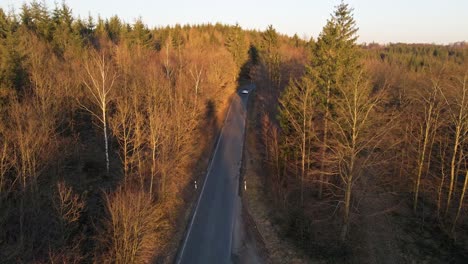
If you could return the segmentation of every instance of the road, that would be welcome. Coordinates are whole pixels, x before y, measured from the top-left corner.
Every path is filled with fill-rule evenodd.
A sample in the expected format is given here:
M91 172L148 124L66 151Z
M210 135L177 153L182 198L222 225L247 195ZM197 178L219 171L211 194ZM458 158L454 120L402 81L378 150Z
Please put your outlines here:
M239 177L244 137L247 102L249 94L241 94L241 90L246 89L250 91L255 88L253 84L242 87L233 98L213 154L204 183L201 188L201 192L187 230L186 235L179 250L179 254L176 263L205 264L215 263L220 264L232 262L232 252L235 220L240 213L240 198L238 194Z

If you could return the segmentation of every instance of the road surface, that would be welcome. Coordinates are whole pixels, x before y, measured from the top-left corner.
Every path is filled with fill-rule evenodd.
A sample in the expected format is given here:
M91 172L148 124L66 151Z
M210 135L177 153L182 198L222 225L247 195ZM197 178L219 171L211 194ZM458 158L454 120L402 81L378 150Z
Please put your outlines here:
M229 108L226 118L215 148L205 181L201 188L201 192L187 230L186 235L179 250L176 264L208 264L213 263L220 264L232 262L232 253L235 222L241 212L240 208L240 198L238 194L239 177L244 139L245 124L248 96L255 85L248 85L242 87L234 97ZM249 94L243 94L239 91L249 90Z

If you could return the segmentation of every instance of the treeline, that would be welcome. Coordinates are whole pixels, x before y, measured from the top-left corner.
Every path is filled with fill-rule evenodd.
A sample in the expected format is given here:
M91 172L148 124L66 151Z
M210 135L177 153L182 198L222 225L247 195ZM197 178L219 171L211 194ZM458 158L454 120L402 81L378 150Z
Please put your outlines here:
M89 17L85 19L74 17L70 7L64 4L49 8L41 2L34 1L12 14L0 8L0 227L0 258L2 263L142 263L150 261L170 262L184 226L187 208L194 196L192 181L202 173L226 105L237 87L239 78L248 78L253 75L261 52L261 32L243 30L238 26L215 25L179 26L150 29L139 20L127 24L116 16L106 19Z
M404 67L412 71L417 71L421 70L425 67L431 66L433 61L447 61L455 64L462 65L465 63L468 53L467 44L462 42L451 45L444 46L440 45L420 44L391 44L384 46L377 44L369 44L362 47L367 51L366 57L371 58L377 56L383 61L390 65L397 64L401 67Z
M336 7L317 39L301 43L305 53L296 68L301 69L275 87L258 78L260 98L273 93L267 106L259 107L264 113L258 122L267 175L265 189L285 217L279 219L285 233L314 258L339 258L356 249L345 241L360 241L367 228L364 223L365 214L376 215L397 211L402 212L417 225L422 225L466 251L468 231L465 197L468 184L467 150L468 120L467 82L468 74L468 47L462 43L448 46L423 44L360 45L356 43L358 31L351 9L347 4L342 3ZM370 210L385 204L390 205L380 212ZM275 83L275 76L267 72L269 83ZM286 69L291 68L280 63Z

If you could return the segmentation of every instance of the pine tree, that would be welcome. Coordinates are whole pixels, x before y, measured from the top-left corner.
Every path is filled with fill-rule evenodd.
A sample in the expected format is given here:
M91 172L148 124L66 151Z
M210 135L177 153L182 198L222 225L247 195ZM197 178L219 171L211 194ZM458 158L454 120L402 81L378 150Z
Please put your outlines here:
M151 44L152 38L152 34L143 22L141 18L138 18L133 25L131 33L130 33L133 43L141 47L149 47Z
M25 12L25 18L27 17L28 22L27 27L29 29L49 42L51 40L53 32L53 23L49 14L47 7L43 1L43 3L36 1L32 1L29 6L23 6L23 12Z
M269 80L275 87L279 87L281 80L281 75L280 68L281 58L278 50L279 48L279 38L278 34L271 24L269 25L266 31L262 35L262 46L261 44L262 52L262 56L264 61L267 68Z
M7 36L9 29L9 22L7 17L2 8L0 8L0 39L5 39Z
M242 30L238 24L236 24L229 32L227 37L226 40L225 45L226 47L233 57L234 60L239 68L246 62L247 58L247 48L245 40L245 36Z
M326 167L326 156L329 132L329 126L328 122L331 117L333 108L332 95L339 93L338 86L350 81L360 70L359 59L359 50L356 44L358 27L357 29L352 13L353 9L343 2L338 5L325 26L317 40L313 45L312 50L312 60L308 68L308 72L312 75L317 84L321 99L323 118L322 148L321 153L321 169L319 193L319 197L322 197L323 187L323 182L325 181Z
M113 16L108 20L106 20L105 27L109 37L115 44L119 43L121 32L121 30L123 26L120 20L117 16Z
M253 66L254 65L258 65L259 61L259 56L257 47L255 45L251 44L248 51L249 59Z
M292 39L293 43L293 44L296 48L300 47L301 43L301 41L297 34L294 34Z
M3 103L4 99L13 89L20 90L23 86L27 77L22 65L23 57L18 51L19 43L17 30L18 24L14 16L7 16L0 8L0 82L0 97Z
M82 47L81 29L77 29L74 25L74 21L71 8L64 3L60 6L56 6L53 11L52 20L54 25L53 36L53 43L58 51L63 52L70 47ZM78 20L77 23L81 23Z
M99 16L98 15L97 24L95 26L94 31L94 35L99 38L106 36L105 21Z

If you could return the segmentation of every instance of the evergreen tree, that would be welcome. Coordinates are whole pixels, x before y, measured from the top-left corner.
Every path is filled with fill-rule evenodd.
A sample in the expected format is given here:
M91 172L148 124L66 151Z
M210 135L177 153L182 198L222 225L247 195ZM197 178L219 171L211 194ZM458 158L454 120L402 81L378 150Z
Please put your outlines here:
M151 46L152 39L152 35L150 31L143 22L140 17L140 19L137 19L133 25L131 33L131 38L133 43L139 46L143 47L147 47Z
M297 34L294 34L292 39L293 43L293 45L297 48L301 45L301 41Z
M170 33L172 45L177 51L180 51L180 48L185 44L185 40L184 38L182 29L180 25L176 25L173 29L170 30Z
M97 24L95 26L93 31L95 36L99 38L106 36L107 32L106 33L105 21L99 16L98 15Z
M10 27L8 19L2 8L0 8L0 39L4 39L6 38Z
M336 169L335 174L341 179L343 194L343 223L340 237L342 241L346 240L350 224L350 213L352 206L352 200L353 186L362 174L364 169L370 166L370 157L361 160L363 153L376 148L378 143L374 138L382 136L385 132L376 127L371 127L374 121L371 114L379 101L379 96L372 93L372 87L363 73L359 48L356 43L358 30L352 14L353 10L346 4L342 2L336 8L313 47L312 58L309 73L317 85L321 101L323 121L322 146L321 150L320 183L319 195L322 195L324 175L331 172L326 160ZM330 160L330 155L334 156Z
M23 26L29 29L34 29L33 19L30 8L27 4L23 4L21 8L20 19Z
M68 28L68 30L71 30L73 21L72 12L71 8L67 6L68 5L64 2L63 1L62 5L58 6L55 7L52 13L52 19L55 25L61 25L65 26L62 28Z
M5 97L7 97L13 89L18 90L22 88L26 78L26 74L23 68L23 63L22 65L23 58L18 51L19 42L18 39L17 26L17 22L13 16L7 16L0 8L0 82L0 97L3 103Z
M51 40L53 32L53 23L50 16L49 17L49 12L45 3L38 2L33 0L28 8L28 16L29 14L27 28L29 29L41 37L48 41Z
M113 16L105 23L105 27L110 39L115 43L118 43L120 39L120 37L121 31L123 26L120 20L117 16Z
M357 38L356 34L358 30L352 14L353 9L348 6L348 4L340 3L323 29L314 46L313 51L313 56L310 69L317 78L319 88L325 93L328 88L336 92L336 86L344 82L359 71L360 67L359 62L360 57L359 48L356 43Z
M360 58L358 47L356 44L357 36L357 28L352 13L353 9L343 2L338 5L328 21L314 45L312 51L312 59L308 71L315 81L320 92L321 102L323 114L323 127L321 159L321 171L319 193L321 198L326 169L325 160L328 142L329 131L329 126L328 122L331 117L333 108L333 103L332 96L339 93L338 86L341 86L350 81L360 70L359 60Z
M75 30L73 26L74 22L71 9L64 3L60 6L56 6L53 11L52 20L54 25L53 38L53 43L58 51L63 53L68 47L80 47L82 42L80 34L81 29Z
M272 25L269 25L267 29L262 35L262 46L266 53L270 54L276 51L278 47L278 34Z
M279 87L281 80L281 75L280 68L281 58L279 52L279 38L278 34L271 24L269 25L266 31L262 35L262 56L264 61L267 68L269 79L273 86Z
M258 65L259 61L259 56L257 47L255 45L251 44L248 51L249 59L253 66L254 65Z
M242 65L246 62L247 58L247 48L245 38L245 36L242 30L238 24L235 25L237 26L235 26L230 30L226 39L225 45L226 47L233 57L238 67L242 67Z

